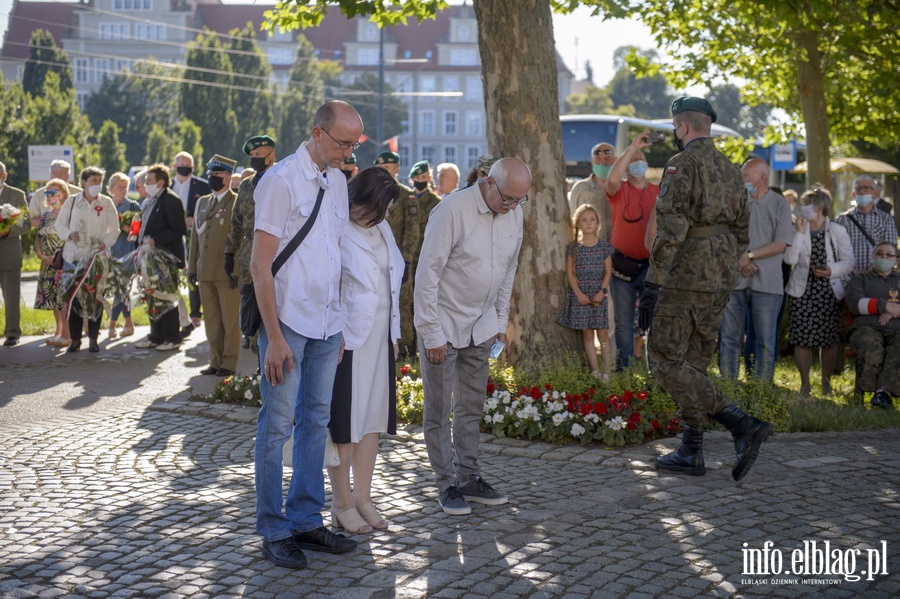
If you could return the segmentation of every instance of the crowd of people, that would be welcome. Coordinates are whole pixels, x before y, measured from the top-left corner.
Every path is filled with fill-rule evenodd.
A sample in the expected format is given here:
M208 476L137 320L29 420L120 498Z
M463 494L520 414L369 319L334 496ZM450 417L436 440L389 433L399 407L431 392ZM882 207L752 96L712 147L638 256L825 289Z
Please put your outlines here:
M258 353L261 395L254 455L258 529L264 556L281 567L304 568L304 549L341 554L357 548L355 540L324 527L325 471L332 489L331 525L357 535L388 527L371 494L380 435L396 431L396 359L419 355L424 389L423 434L441 509L452 516L470 514L472 504L501 505L509 498L483 478L477 453L489 363L505 346L512 289L524 233L521 206L529 201L532 173L519 158L482 156L461 187L458 167L415 162L404 183L399 182L400 155L386 151L361 170L355 155L365 128L351 104L329 100L316 111L309 138L288 156L276 161L275 140L265 134L250 138L243 147L251 167L238 174L236 160L216 153L206 164L205 180L194 173L194 157L178 153L171 167L154 164L134 177L140 203L126 199L129 177L113 173L103 195L104 170L88 166L79 175L80 188L67 184L70 166L60 161L51 164L51 179L27 203L23 192L2 186L0 201L23 207L30 214L0 236L0 279L7 308L6 346L18 343L18 272L6 267L22 263L18 238L34 225L38 230L34 248L42 263L35 307L54 311L57 331L46 343L79 352L86 318L90 352L97 352L105 305L89 306L72 288L116 278L119 266L90 270L101 255L106 264L129 263L141 282L150 315L150 334L134 346L172 352L203 321L208 343L207 375L234 375L241 345ZM780 318L786 302L795 359L807 395L813 350L821 350L823 389L828 393L845 305L853 317L848 340L858 356L857 389L874 393L872 405L887 408L900 392L900 308L896 227L879 203L880 188L873 176L860 176L854 184L854 207L831 220L831 194L819 185L791 202L769 186L768 164L752 157L740 169L715 148L709 133L716 111L703 98L683 97L672 105L674 137L680 152L667 162L660 185L647 180L649 133L641 133L618 157L614 146L599 142L592 150L592 175L572 187L574 241L566 246L567 299L557 323L581 331L591 373L601 379L634 365L645 331L650 331L647 352L654 375L680 405L684 423L681 447L656 461L658 469L703 476L702 432L712 419L726 426L735 440L734 480L746 477L773 426L738 409L706 376L717 346L723 375L735 377L745 352L756 376L771 379ZM129 287L114 287L108 338L133 335ZM241 337L241 301L256 301L261 322L257 335ZM182 271L189 282L189 302L164 287L147 287L147 280L177 279ZM282 484L284 446L291 446L292 475L286 496ZM333 446L338 459L326 462L327 446Z

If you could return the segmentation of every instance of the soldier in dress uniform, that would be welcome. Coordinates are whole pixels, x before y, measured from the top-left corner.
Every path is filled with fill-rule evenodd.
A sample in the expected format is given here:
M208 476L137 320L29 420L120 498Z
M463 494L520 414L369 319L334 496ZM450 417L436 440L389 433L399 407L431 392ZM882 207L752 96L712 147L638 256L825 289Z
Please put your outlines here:
M255 210L254 191L265 171L276 161L275 150L275 141L269 135L258 135L246 140L243 150L250 158L251 167L256 171L252 177L243 180L239 188L232 213L231 229L225 241L225 271L231 279L236 281L238 288L245 284L251 284L250 261L252 249L255 218ZM251 339L244 336L243 347L252 349L254 353L258 353L255 337Z
M413 164L408 177L415 186L415 190L404 186L396 204L389 212L387 217L406 264L406 273L401 290L400 308L401 314L401 336L399 342L401 353L407 356L414 356L416 352L416 335L414 326L413 309L414 276L428 218L433 208L440 202L440 198L430 189L431 167L427 159ZM376 164L383 166L390 164L396 154L385 153L376 158ZM383 158L385 162L379 163Z
M739 276L738 259L748 248L750 211L740 169L715 147L709 132L717 114L708 101L697 97L681 97L672 104L674 135L679 152L666 163L656 206L657 233L652 245L650 266L640 304L640 327L651 331L648 344L651 367L661 384L679 404L684 422L682 444L675 452L656 459L657 469L695 475L705 474L702 446L704 428L712 417L732 432L737 455L732 474L735 481L743 478L755 462L762 444L772 433L772 425L748 415L735 406L707 378L707 369L716 345L717 334L727 302Z
M187 268L189 279L198 286L205 313L204 319L209 349L209 366L200 373L227 376L234 374L238 362L241 338L239 324L240 297L235 278L227 273L225 267L225 240L231 229L232 213L236 196L230 187L230 180L236 165L236 161L216 154L207 165L207 176L212 192L198 199L191 229L191 240Z
M22 334L20 319L20 296L22 263L23 257L21 237L31 229L32 224L28 214L29 208L25 192L20 189L10 186L5 183L8 174L4 163L0 162L0 204L8 204L21 210L19 220L9 229L0 235L0 285L5 307L5 326L3 332L6 338L3 345L9 347L17 345Z

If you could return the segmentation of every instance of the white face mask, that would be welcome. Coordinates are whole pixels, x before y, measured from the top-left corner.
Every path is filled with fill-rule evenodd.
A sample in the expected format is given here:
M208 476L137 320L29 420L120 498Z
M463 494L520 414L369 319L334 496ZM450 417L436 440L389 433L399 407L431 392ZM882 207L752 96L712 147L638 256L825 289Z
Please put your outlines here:
M815 207L811 205L805 205L801 207L801 215L803 219L810 220L815 220L817 213Z
M92 185L87 188L88 194L93 198L98 197L102 189L102 185Z
M155 197L159 190L159 184L153 184L145 183L145 190L149 197Z

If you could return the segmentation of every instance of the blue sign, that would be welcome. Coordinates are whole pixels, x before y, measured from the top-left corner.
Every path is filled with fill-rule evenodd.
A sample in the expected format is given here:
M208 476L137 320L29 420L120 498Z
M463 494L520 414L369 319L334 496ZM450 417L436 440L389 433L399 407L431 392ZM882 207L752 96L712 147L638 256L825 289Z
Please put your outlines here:
M775 145L772 147L771 166L772 170L791 170L796 166L797 156L796 142L792 141L786 144Z

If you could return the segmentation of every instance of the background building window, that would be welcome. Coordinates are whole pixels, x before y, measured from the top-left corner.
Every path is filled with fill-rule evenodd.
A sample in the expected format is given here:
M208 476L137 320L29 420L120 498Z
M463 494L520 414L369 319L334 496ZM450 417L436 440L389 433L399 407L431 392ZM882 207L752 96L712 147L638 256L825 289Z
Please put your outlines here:
M468 76L466 79L466 91L465 95L466 101L473 102L483 102L483 86L481 76Z
M460 84L459 77L455 76L445 76L443 80L443 91L448 92L460 92ZM446 97L445 100L454 102L459 101L460 98L458 97Z
M137 24L135 27L135 36L137 39L166 40L167 32L165 25L159 25Z
M480 148L477 146L469 146L467 149L467 161L466 168L470 169L474 167L480 154Z
M429 161L434 166L434 160L433 162L434 154L434 147L430 146L423 146L421 149L421 159Z
M84 58L75 58L73 62L74 66L74 75L75 83L89 83L89 78L88 72L89 70L89 60Z
M102 83L110 76L110 67L109 60L104 58L96 58L94 61L94 73L95 83Z
M458 135L458 113L454 111L444 112L443 133L445 135L451 135L453 136Z
M481 137L484 135L483 126L483 115L481 112L473 111L466 111L466 136L471 137Z
M100 23L99 38L102 40L126 40L130 39L130 23Z
M436 91L436 77L432 76L422 76L419 81L419 91L426 93L431 93Z
M359 48L357 56L358 60L357 64L362 65L377 65L379 60L379 48Z
M473 66L478 65L477 54L476 49L472 48L473 49L451 49L450 54L450 66Z
M408 173L408 169L410 168L410 159L409 157L410 151L409 147L405 145L401 145L398 149L398 152L400 156L400 171L398 174L401 179L405 176L402 173Z
M446 162L456 164L456 156L457 158L456 146L444 146L444 153L443 162Z
M435 125L434 118L435 116L433 111L422 111L420 114L420 135L435 135Z

